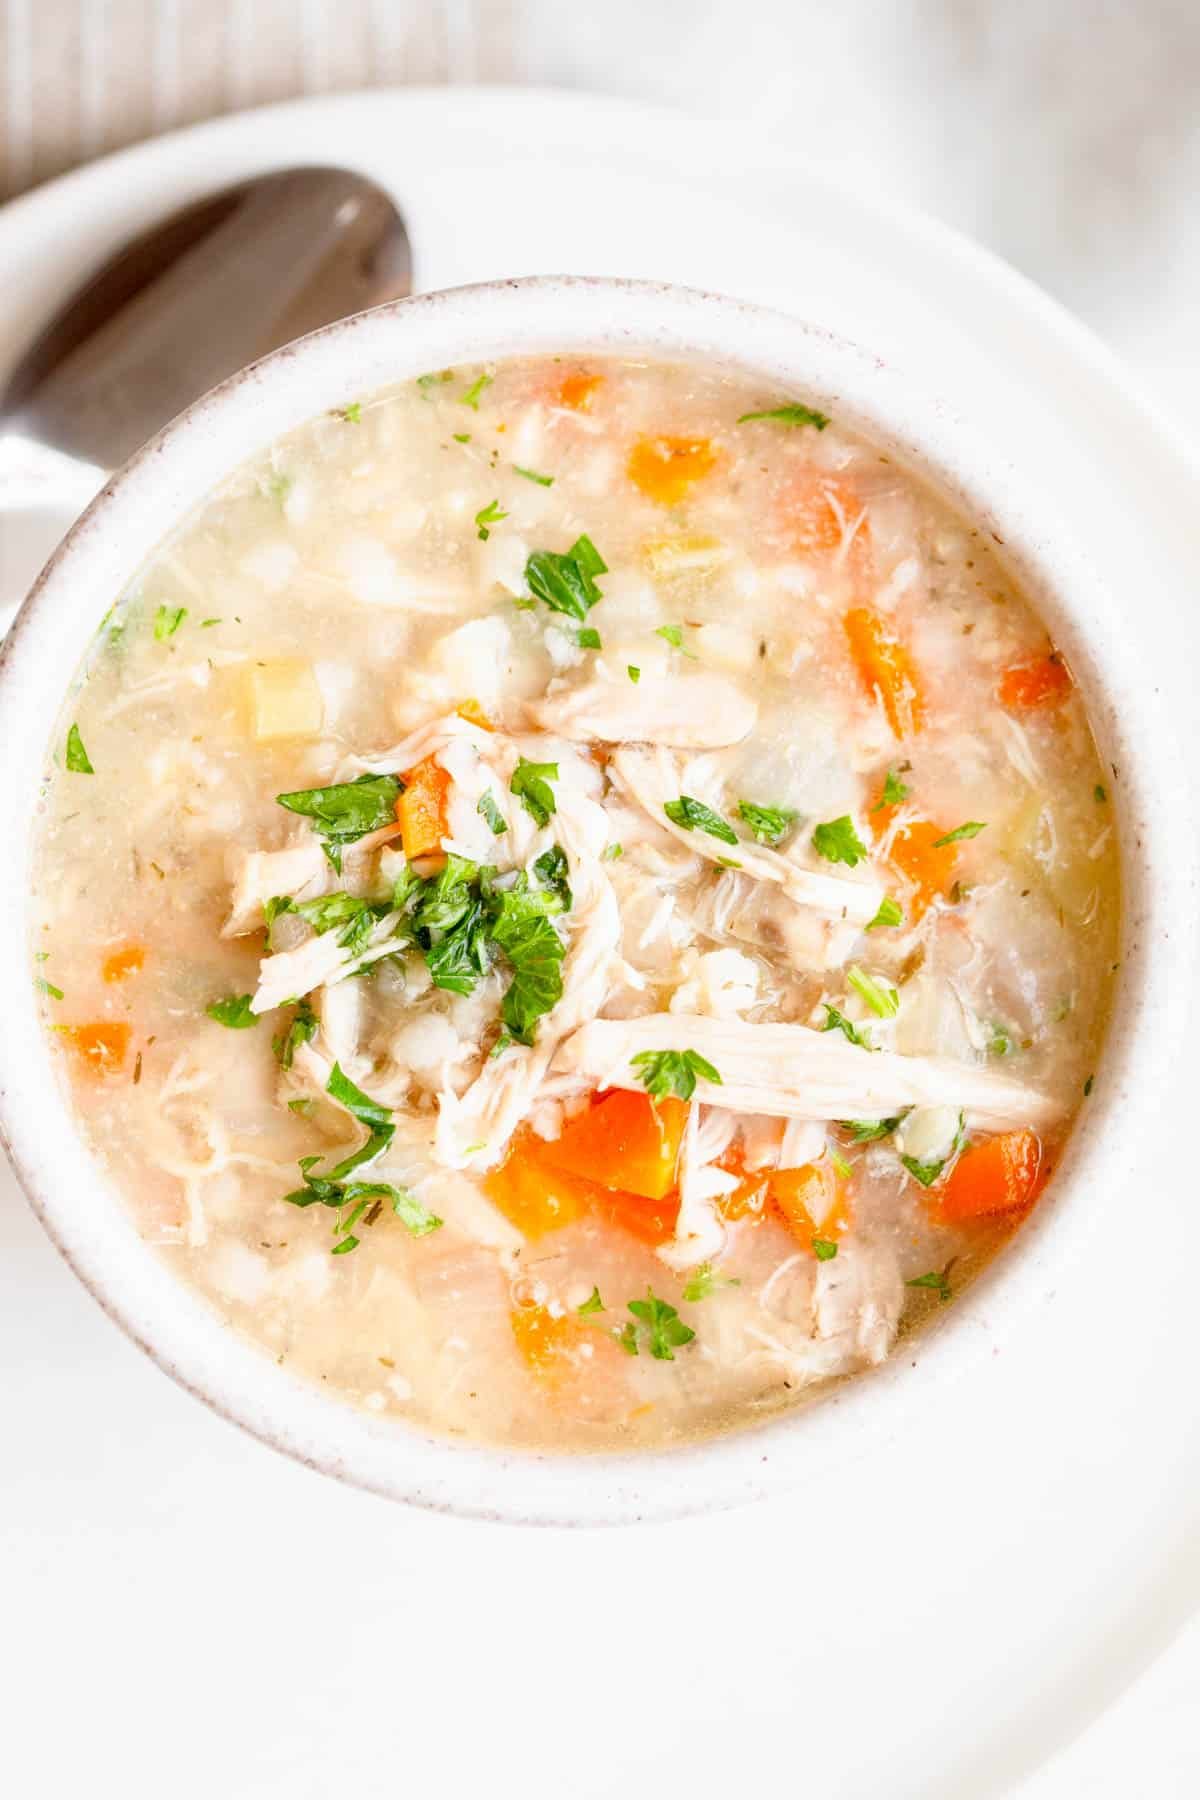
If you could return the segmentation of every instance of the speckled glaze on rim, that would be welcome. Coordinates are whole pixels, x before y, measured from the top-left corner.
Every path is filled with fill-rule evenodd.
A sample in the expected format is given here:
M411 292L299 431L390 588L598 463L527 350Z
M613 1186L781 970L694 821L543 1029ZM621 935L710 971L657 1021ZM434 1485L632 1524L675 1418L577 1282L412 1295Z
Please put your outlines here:
M1063 543L1052 496L1025 493L1019 474L954 412L862 349L776 312L712 295L661 285L566 277L490 283L396 303L327 328L243 371L173 422L112 480L66 539L32 593L0 656L0 829L12 863L0 900L0 982L7 1013L0 1049L0 1129L25 1192L54 1242L103 1307L172 1377L223 1415L307 1464L396 1499L479 1518L579 1526L665 1518L740 1503L818 1476L822 1469L934 1416L938 1388L1002 1343L1025 1309L1069 1290L1072 1247L1117 1203L1150 1120L1170 1034L1149 1026L1175 1013L1167 942L1190 915L1189 882L1168 853L1171 739L1123 653L1124 614L1077 544ZM77 672L102 614L160 542L230 471L309 418L431 368L536 352L639 353L715 360L761 379L765 388L810 398L930 476L971 519L990 532L1080 678L1112 778L1122 840L1125 915L1120 982L1108 1044L1087 1113L1034 1220L957 1303L888 1365L833 1391L821 1404L676 1451L562 1456L481 1448L366 1414L329 1399L235 1335L142 1241L76 1132L38 1013L29 960L32 824L68 670Z

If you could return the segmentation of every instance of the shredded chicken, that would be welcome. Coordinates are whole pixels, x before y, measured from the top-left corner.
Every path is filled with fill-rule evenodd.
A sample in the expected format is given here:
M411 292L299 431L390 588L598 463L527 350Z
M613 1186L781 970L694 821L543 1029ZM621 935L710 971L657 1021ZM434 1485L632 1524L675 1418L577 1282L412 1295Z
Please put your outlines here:
M907 1057L887 1052L873 1053L849 1043L842 1035L793 1024L758 1023L660 1012L627 1020L593 1019L559 1048L555 1071L586 1074L596 1085L638 1088L642 1083L630 1059L642 1052L694 1049L718 1069L722 1085L700 1080L696 1092L705 1103L744 1112L811 1119L883 1118L912 1106L946 1104L962 1109L969 1124L988 1129L1046 1125L1061 1116L1061 1105L1033 1089L983 1068L942 1058Z
M345 930L340 926L309 938L295 949L269 954L260 961L258 987L251 1003L251 1011L261 1014L311 993L318 988L343 980L364 966L403 949L409 940L406 927L399 929L402 914L392 910L375 924L364 948L349 951L339 942Z
M575 688L567 688L529 704L528 714L539 727L575 741L636 742L683 748L716 748L739 743L754 728L758 708L736 684L712 673L656 676L647 669L640 680L594 680Z
M733 846L699 829L689 830L666 817L665 803L678 800L685 788L686 774L680 770L674 758L662 750L625 747L614 753L609 770L619 786L670 832L695 851L718 865L733 862L744 874L760 882L777 884L796 905L814 910L832 919L863 926L875 916L884 893L880 885L871 879L852 879L803 868L783 853L765 847L743 843Z
M678 1176L680 1202L673 1240L656 1251L661 1261L679 1272L717 1258L725 1245L726 1228L716 1203L721 1196L732 1193L739 1184L739 1176L716 1166L714 1161L731 1143L735 1124L729 1114L711 1110L703 1114L700 1106L692 1106L690 1110L679 1153Z
M237 851L233 853L231 911L221 933L226 937L243 935L262 928L264 902L285 894L297 900L307 900L329 892L333 883L334 873L316 837L311 835L298 843L276 851Z

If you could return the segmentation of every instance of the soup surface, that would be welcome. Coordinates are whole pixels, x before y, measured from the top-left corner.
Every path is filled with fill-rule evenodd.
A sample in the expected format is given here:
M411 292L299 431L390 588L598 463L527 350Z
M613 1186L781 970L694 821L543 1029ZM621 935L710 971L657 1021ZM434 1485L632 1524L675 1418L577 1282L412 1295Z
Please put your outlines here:
M662 1444L754 1417L887 1357L900 1335L952 1299L1035 1205L1089 1087L1117 953L1117 860L1105 776L1071 674L986 540L905 469L804 402L710 367L547 358L440 372L313 421L236 474L160 551L112 610L57 733L38 847L34 974L83 1128L148 1243L264 1352L356 1405L473 1438L566 1448Z

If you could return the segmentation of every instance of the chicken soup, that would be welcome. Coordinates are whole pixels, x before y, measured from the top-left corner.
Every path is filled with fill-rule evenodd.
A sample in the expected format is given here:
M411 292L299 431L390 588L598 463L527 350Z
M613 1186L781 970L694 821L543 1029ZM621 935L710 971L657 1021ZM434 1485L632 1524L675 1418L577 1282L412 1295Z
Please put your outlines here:
M80 1126L147 1243L262 1352L360 1408L470 1439L565 1449L659 1446L761 1417L885 1359L905 1333L943 1310L1036 1207L1090 1088L1117 955L1118 867L1109 788L1070 669L999 560L995 544L909 471L811 402L716 367L554 357L440 371L314 420L232 477L162 548L112 608L57 731L39 835L32 970Z

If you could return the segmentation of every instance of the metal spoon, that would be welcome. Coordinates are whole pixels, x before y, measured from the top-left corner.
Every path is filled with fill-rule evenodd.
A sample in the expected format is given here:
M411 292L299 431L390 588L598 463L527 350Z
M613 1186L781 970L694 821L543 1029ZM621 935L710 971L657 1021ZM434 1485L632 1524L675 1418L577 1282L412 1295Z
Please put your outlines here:
M389 196L367 178L338 168L292 168L252 179L175 212L118 251L73 295L28 349L0 393L0 633L63 532L117 466L181 410L241 366L321 325L411 291L411 247L403 220Z

